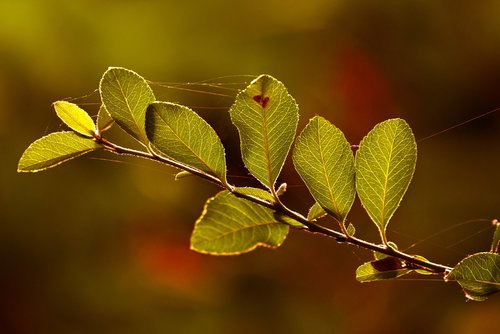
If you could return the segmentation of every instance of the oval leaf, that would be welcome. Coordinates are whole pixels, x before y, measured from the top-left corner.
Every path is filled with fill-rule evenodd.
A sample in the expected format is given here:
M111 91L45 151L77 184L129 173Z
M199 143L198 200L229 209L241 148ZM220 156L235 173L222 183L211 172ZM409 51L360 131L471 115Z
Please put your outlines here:
M77 157L91 151L97 150L104 147L92 139L80 136L73 132L56 132L41 138L34 142L25 150L19 162L18 168L18 172L38 172L53 167L66 161Z
M467 298L472 300L479 301L486 300L488 296L496 292L500 291L500 254L485 252L474 254L464 259L456 265L450 273L446 276L446 280L455 280L461 285Z
M68 127L84 136L93 137L95 134L95 126L94 122L87 112L82 109L77 105L69 102L63 101L58 101L53 104L57 115Z
M111 127L114 123L113 119L109 114L104 106L105 105L101 105L98 112L97 119L97 128L99 133L101 134L111 128Z
M274 185L290 149L296 131L298 120L298 107L294 99L288 93L284 85L279 81L268 75L261 75L256 79L245 89L239 93L229 112L233 123L238 129L240 138L242 158L248 170L263 184L274 191Z
M251 251L260 246L275 248L281 245L288 233L289 225L278 222L275 218L272 210L247 200L239 198L227 191L223 191L207 201L201 217L196 222L191 239L191 249L203 253L218 255L235 255Z
M295 168L315 199L326 212L343 223L355 199L355 179L354 158L352 150L343 133L336 127L322 117L317 116L312 119L297 138L293 154L293 160Z
M323 217L327 215L326 211L323 209L319 203L315 202L311 207L309 210L307 217L307 218L309 221L316 220Z
M363 283L381 280L393 279L402 276L411 272L411 270L405 268L402 260L392 257L388 257L383 259L369 262L365 263L356 269L356 278L358 281Z
M387 243L385 231L389 221L400 203L411 181L415 169L417 154L415 138L408 124L403 119L391 119L376 125L361 142L355 158L356 170L356 190L363 206L379 230L383 241Z
M147 135L153 146L166 156L184 164L198 169L213 175L226 182L226 164L224 148L218 136L211 126L193 111L187 107L171 103L163 102L155 102L148 107L146 122Z
M145 128L145 121L146 111L149 104L155 101L155 97L146 80L134 72L123 68L110 67L104 74L100 83L100 93L102 101L107 111L117 124L125 130L125 131L144 144L148 144Z

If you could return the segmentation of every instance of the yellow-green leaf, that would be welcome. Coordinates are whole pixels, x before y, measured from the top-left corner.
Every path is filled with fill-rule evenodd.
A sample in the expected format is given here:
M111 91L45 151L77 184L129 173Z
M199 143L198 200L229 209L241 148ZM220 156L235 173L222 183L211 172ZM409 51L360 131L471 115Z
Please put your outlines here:
M411 272L411 270L405 268L404 262L398 258L392 257L387 257L380 260L373 261L365 263L356 269L356 278L358 281L363 283L381 280L393 279L402 276Z
M187 107L176 104L164 102L156 102L151 104L148 108L146 120L146 129L148 138L156 149L166 156L184 164L198 169L215 176L226 183L226 164L224 148L218 136L211 126L192 110Z
M95 126L94 122L87 112L82 109L77 105L66 101L58 101L53 104L57 115L68 127L82 135L89 137L93 137L95 133Z
M477 253L467 257L457 264L450 273L446 276L446 280L455 280L461 285L467 298L476 301L482 301L487 299L489 295L500 291L500 254L486 252L481 253Z
M339 129L322 117L318 116L312 118L297 139L293 154L294 166L316 201L329 214L336 218L340 223L344 221L354 201L356 192L355 187L355 181L354 158L352 150L344 135Z
M261 75L256 79L245 89L239 93L229 112L233 123L238 128L241 145L241 152L243 160L250 173L269 189L273 189L289 151L295 135L298 119L298 107L294 99L288 93L284 85L273 77L266 75Z
M20 159L18 166L18 172L38 172L53 167L66 161L77 157L89 152L97 150L104 147L91 138L83 137L73 132L67 132L60 132L52 133L33 142L25 151Z
M417 154L417 149L414 136L408 124L403 119L391 119L376 125L362 141L356 154L356 190L363 206L379 230L383 241L387 244L386 228L391 218L398 207L411 181L415 169Z
M309 210L307 217L308 220L310 221L318 219L323 217L327 215L326 211L322 208L320 204L316 202L316 203L313 204Z
M146 80L134 72L123 68L111 67L104 74L100 83L100 93L102 101L107 111L117 124L121 127L128 133L144 144L148 144L145 128L145 121L147 106L155 101L155 97Z
M109 114L104 106L105 105L101 105L97 116L97 128L99 133L101 134L109 129L114 124L114 120L113 119Z
M275 248L281 245L288 233L289 225L277 221L272 210L245 199L239 198L227 191L223 191L207 201L201 217L196 222L191 239L191 248L199 252L217 255L235 255L251 251L260 246Z

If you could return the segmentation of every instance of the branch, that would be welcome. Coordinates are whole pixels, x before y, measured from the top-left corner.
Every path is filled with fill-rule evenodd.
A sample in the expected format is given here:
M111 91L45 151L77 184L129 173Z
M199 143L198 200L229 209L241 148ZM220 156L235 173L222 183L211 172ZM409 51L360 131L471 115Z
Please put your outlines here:
M385 245L372 243L368 241L333 230L318 224L314 221L310 221L300 214L288 208L280 201L271 202L251 195L241 193L233 186L228 184L224 184L220 179L207 173L163 156L156 153L150 148L148 152L140 151L123 147L110 142L100 136L95 140L104 145L105 149L110 152L121 155L127 155L144 158L165 164L188 172L231 192L236 196L253 202L278 212L303 224L303 227L294 227L294 228L312 233L330 237L341 243L346 243L394 257L404 260L408 264L418 268L424 269L437 274L445 274L451 271L451 267L428 261L423 260Z

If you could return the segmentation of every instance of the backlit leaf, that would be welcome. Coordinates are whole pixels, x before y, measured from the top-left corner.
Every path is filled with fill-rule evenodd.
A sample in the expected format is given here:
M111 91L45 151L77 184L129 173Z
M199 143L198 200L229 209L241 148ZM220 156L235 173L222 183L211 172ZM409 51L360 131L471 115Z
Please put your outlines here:
M94 122L87 112L82 109L77 105L66 101L58 101L53 104L57 115L68 127L82 135L89 137L93 137L95 133L95 126Z
M403 119L391 119L376 125L362 141L356 154L356 189L363 206L379 230L383 241L387 243L385 231L389 221L398 207L411 181L415 169L417 154L415 138L408 124Z
M464 259L456 265L450 273L446 276L446 280L455 280L461 285L467 298L472 300L479 301L486 300L488 296L496 292L500 291L500 254L485 252L483 253L476 253Z
M90 138L83 137L71 131L66 132L60 132L52 133L33 142L25 151L20 159L18 167L18 172L38 172L53 167L66 161L77 157L91 151L97 150L103 147L103 146Z
M226 163L224 149L218 136L211 126L192 110L187 107L171 103L163 102L155 102L148 107L146 122L146 127L147 135L153 146L163 154L170 158L186 165L194 167L205 172L214 175L226 183Z
M113 119L109 114L104 106L105 105L101 105L97 116L97 127L100 134L101 134L109 129L114 124L114 120Z
M325 211L340 221L344 221L355 199L354 158L352 150L343 133L336 127L322 117L317 116L312 119L297 138L293 154L293 161L296 169L317 203L321 205Z
M289 226L276 220L273 210L267 208L245 199L239 198L227 191L223 191L207 201L201 217L196 222L191 239L191 248L199 252L217 255L235 255L251 251L257 247L262 246L274 248L280 246L288 234Z
M317 202L313 204L309 210L307 217L308 220L315 220L323 217L327 215L326 211L325 211Z
M275 200L272 194L269 192L262 189L255 188L251 187L237 187L234 191L238 193L249 195L265 200L269 202L274 202Z
M100 83L100 93L102 101L107 111L117 124L125 130L125 131L144 144L148 144L145 128L145 124L146 110L149 104L155 101L155 97L146 80L134 72L123 68L111 67L104 74Z
M298 119L298 107L294 99L288 93L284 85L279 81L268 75L261 75L250 84L247 88L240 92L230 110L230 114L232 121L238 129L240 138L242 158L249 171L262 183L269 189L273 189L289 151L295 135Z
M411 270L405 268L402 260L392 257L386 257L386 258L379 260L368 262L364 264L357 268L356 273L356 279L362 283L396 278L402 276L411 272Z
M356 231L355 226L353 224L349 223L346 229L347 233L350 237L354 236L354 235Z

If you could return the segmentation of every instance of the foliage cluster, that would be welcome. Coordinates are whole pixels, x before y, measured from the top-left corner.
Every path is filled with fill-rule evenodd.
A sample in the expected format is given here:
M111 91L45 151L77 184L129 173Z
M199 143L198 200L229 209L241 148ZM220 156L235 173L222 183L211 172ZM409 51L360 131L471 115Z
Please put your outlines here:
M95 122L88 113L75 104L64 101L54 102L54 108L59 117L71 130L52 133L32 143L23 154L18 165L18 172L38 172L93 151L102 150L154 160L182 170L177 176L194 175L220 186L223 190L207 201L200 217L196 222L191 239L191 248L199 252L217 255L233 255L250 251L260 246L277 247L282 244L291 228L328 236L340 242L359 246L374 251L374 260L361 265L356 272L356 278L361 282L391 279L412 273L441 275L445 281L458 281L469 300L484 300L491 294L500 290L500 256L498 252L500 237L500 224L495 219L496 229L490 251L469 255L453 268L432 262L422 256L399 251L395 243L387 239L386 230L410 183L415 169L417 157L417 145L410 126L403 119L390 119L375 126L357 146L352 146L337 127L321 116L314 116L297 137L298 106L283 84L269 75L260 75L240 92L229 111L231 119L239 133L242 158L249 172L262 184L262 188L237 187L228 183L225 151L219 136L209 124L190 108L175 103L158 101L146 80L134 72L123 68L109 68L102 77L99 88L102 104ZM280 197L286 190L286 182L277 186L277 179L291 149L294 166L316 202L305 217L284 205ZM373 243L356 237L356 228L346 219L357 195L380 234L381 243ZM109 141L103 134L115 123L139 142L144 150L136 150L120 146ZM320 223L325 216L331 217L338 225L338 229Z

